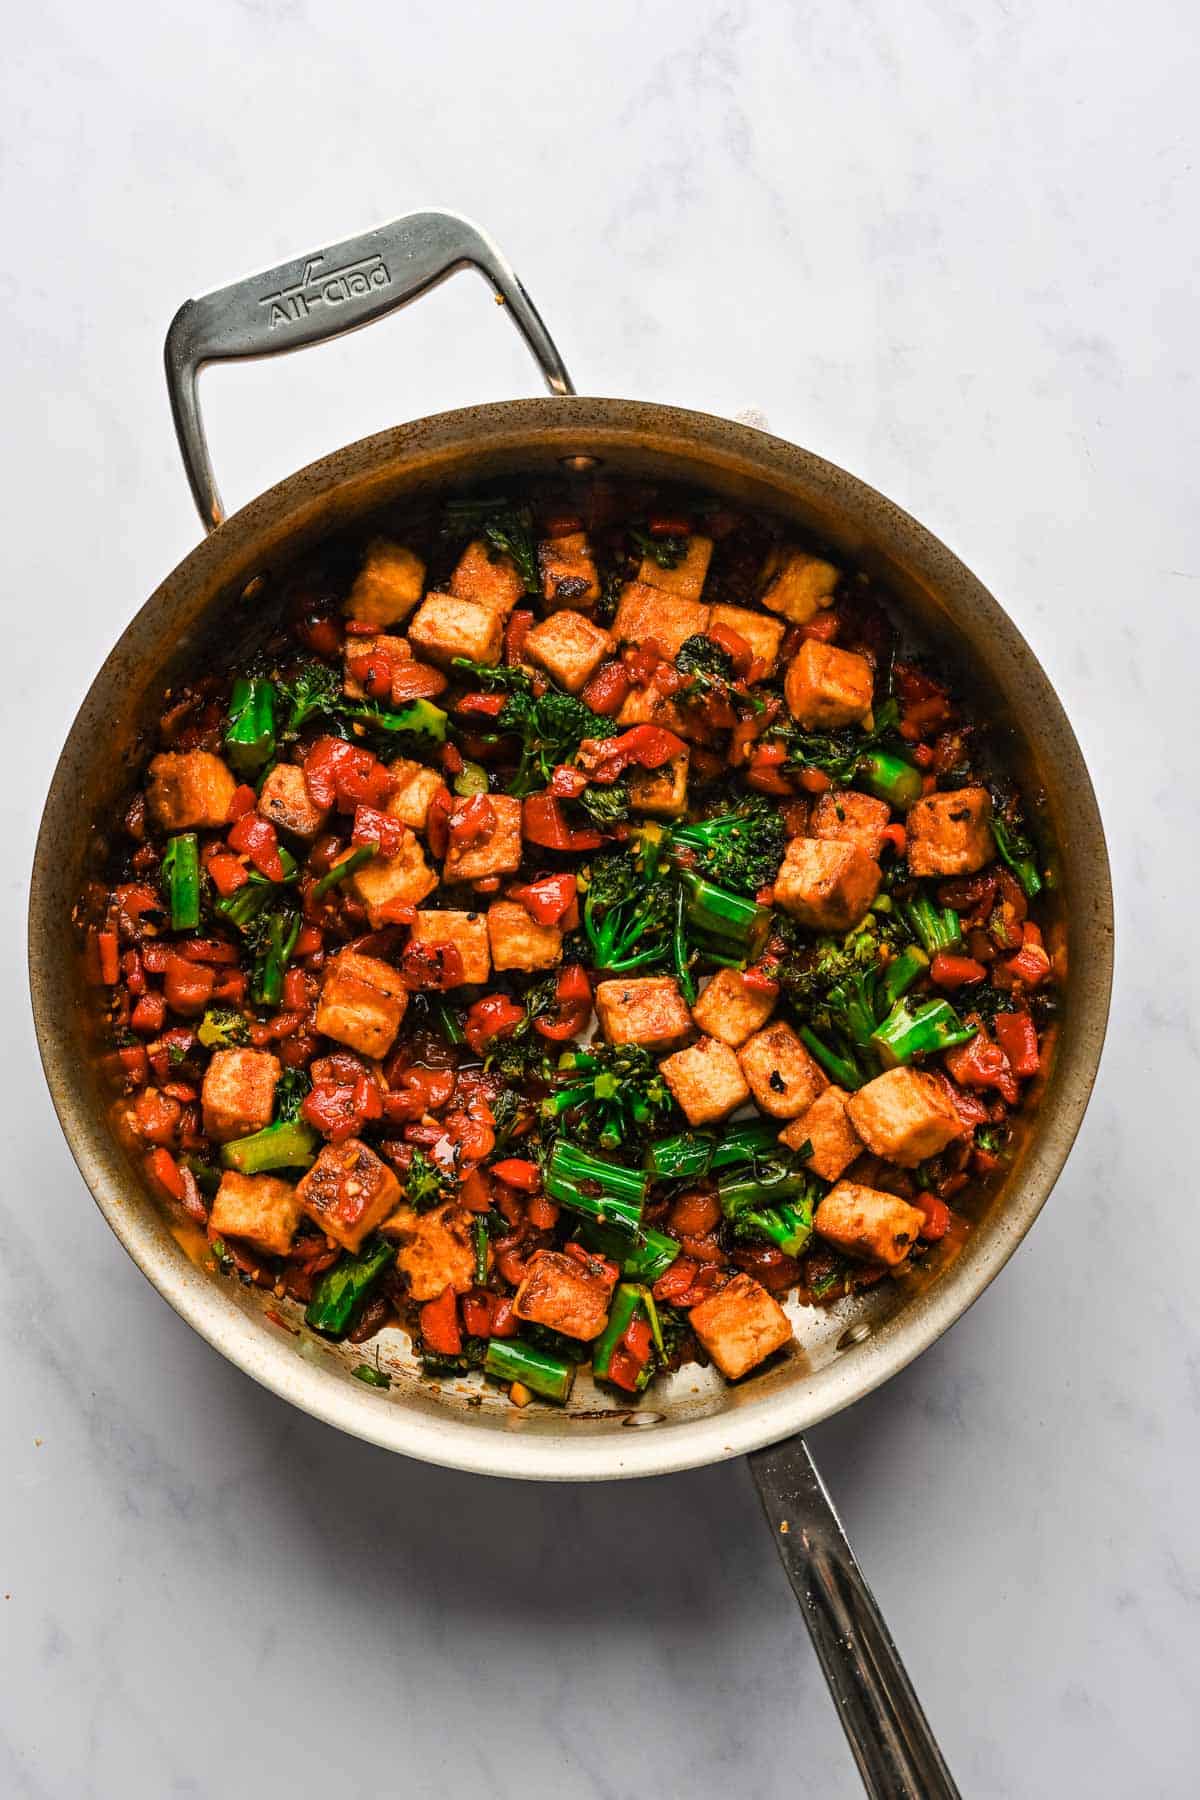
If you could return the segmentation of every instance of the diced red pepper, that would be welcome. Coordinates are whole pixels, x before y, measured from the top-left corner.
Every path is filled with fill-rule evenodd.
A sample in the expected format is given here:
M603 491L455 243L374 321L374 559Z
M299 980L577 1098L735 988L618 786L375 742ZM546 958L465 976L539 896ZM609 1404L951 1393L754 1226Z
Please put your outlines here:
M351 810L360 805L379 807L392 791L394 783L388 771L370 751L342 739L326 736L317 740L305 759L303 770L308 791L315 805L327 808L336 805L343 810Z
M120 974L117 932L112 930L99 930L96 934L96 945L100 978L103 985L110 986L116 985Z
M429 665L413 660L407 660L395 664L390 685L390 696L393 704L398 706L419 698L433 698L443 693L448 685L447 677L439 670Z
M1020 1095L1005 1051L980 1028L971 1040L944 1053L945 1065L952 1078L963 1087L980 1089L995 1088L1008 1103L1014 1104ZM968 1016L967 1023L981 1024L978 1015Z
M476 1054L482 1054L492 1037L510 1034L524 1019L524 1008L501 993L484 996L472 1004L466 1015L464 1030L467 1042Z
M476 1214L484 1214L490 1210L492 1201L491 1186L485 1171L477 1168L469 1173L460 1185L458 1192L459 1202L469 1211Z
M943 1200L928 1192L920 1192L912 1203L924 1216L924 1223L919 1234L921 1238L928 1242L938 1241L946 1235L951 1223L951 1213Z
M740 676L748 676L754 661L754 652L748 641L732 627L722 623L708 626L705 635L730 657L735 673Z
M632 684L628 671L620 661L611 661L602 665L583 689L582 698L585 705L596 714L609 717L614 716L620 709L628 695Z
M371 806L362 805L355 809L351 845L357 847L374 844L384 858L398 855L406 835L406 828L400 820Z
M1015 1013L998 1013L992 1023L996 1038L1007 1058L1014 1075L1024 1080L1039 1073L1040 1059L1036 1026L1028 1011Z
M148 1037L156 1036L162 1029L165 1022L166 1004L165 997L161 993L153 992L144 995L138 1000L132 1011L130 1018L130 1027L135 1033Z
M473 692L462 696L455 704L455 709L459 714L496 719L506 703L507 695L502 692L493 693Z
M935 986L947 990L980 982L986 978L987 970L983 965L970 957L940 951L935 954L930 965L930 978Z
M748 967L742 973L742 981L744 986L754 992L765 996L776 997L780 990L780 984L762 967L756 964Z
M802 640L812 640L828 643L833 642L837 637L841 627L841 621L835 610L826 609L799 627L799 635Z
M404 950L401 965L401 972L406 986L413 990L440 991L462 984L464 966L461 950L449 941L442 943L433 942L411 943Z
M586 789L589 784L589 777L581 770L565 765L557 765L553 772L547 791L557 799L577 799Z
M557 1018L537 1017L534 1021L534 1028L540 1035L553 1042L563 1042L578 1035L587 1023L592 1011L591 989L586 970L578 963L564 965L557 979L556 988Z
M575 874L565 872L560 874L542 877L532 882L510 888L510 897L521 904L535 923L544 926L557 924L569 910L578 895Z
M237 857L221 852L217 852L208 857L205 866L208 873L221 897L228 897L248 882L249 877L242 863Z
M548 791L527 796L523 802L522 828L524 837L530 842L544 848L581 851L599 848L604 842L603 834L593 829L574 829L569 826L558 800Z
M635 766L647 770L656 770L684 751L686 746L675 733L654 725L638 725L613 738L584 740L579 757L580 763L597 783L612 784L628 767Z
M239 961L239 951L236 945L216 939L197 939L183 940L172 947L171 953L181 956L187 961L217 965L236 966Z
M143 1085L149 1080L149 1065L146 1050L142 1045L125 1046L117 1052L117 1062L125 1078L134 1085Z
M892 848L897 856L904 857L907 847L907 832L905 826L898 822L894 822L885 827L881 835L884 843Z
M229 832L227 841L233 850L246 854L257 870L268 879L275 882L283 882L286 872L279 854L278 838L274 826L256 813L248 813L238 819Z
M560 1209L557 1204L543 1194L537 1193L529 1196L526 1206L526 1216L530 1225L539 1230L549 1230L554 1228L558 1221Z
M379 700L391 699L393 677L398 665L386 652L377 647L350 654L347 659L347 672L369 697Z
M449 844L449 821L454 808L453 799L448 788L443 785L437 789L431 798L426 817L426 834L431 852L439 860L444 860Z
M164 994L168 1006L185 1016L201 1013L212 998L216 977L214 969L210 966L190 962L177 954L168 954L164 974Z
M541 1185L541 1173L537 1163L521 1158L507 1158L498 1163L493 1164L489 1172L493 1177L527 1193L535 1192Z
M257 797L254 787L244 783L237 786L231 799L227 816L228 822L233 823L255 810L257 803Z
M782 766L787 760L787 748L782 742L775 741L757 746L750 755L746 778L748 783L758 791L789 797L793 792L792 785L782 773Z
M160 1147L151 1151L145 1159L146 1172L153 1183L169 1198L182 1203L186 1192L182 1172L174 1157L164 1148Z
M449 817L447 827L449 844L461 849L475 843L489 835L495 828L497 815L495 808L488 796L477 792L457 802Z
M504 631L503 647L505 663L512 666L522 662L526 639L534 624L534 615L532 611L518 608L510 617Z
M427 1347L436 1353L451 1356L461 1354L462 1336L458 1318L457 1299L453 1287L447 1286L438 1298L423 1305L419 1313L421 1334Z

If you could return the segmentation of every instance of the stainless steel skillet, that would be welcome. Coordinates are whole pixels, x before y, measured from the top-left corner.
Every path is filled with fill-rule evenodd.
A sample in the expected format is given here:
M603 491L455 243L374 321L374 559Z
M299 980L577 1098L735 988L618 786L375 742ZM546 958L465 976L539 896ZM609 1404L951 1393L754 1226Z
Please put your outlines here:
M799 1433L883 1383L948 1329L999 1271L1035 1219L1067 1157L1095 1079L1106 1022L1112 963L1112 897L1101 820L1079 747L1051 685L1021 634L971 573L921 525L862 482L804 449L710 415L633 401L579 397L528 295L491 240L448 213L414 215L184 305L167 334L167 372L177 432L207 536L140 609L96 677L67 738L46 802L32 877L29 944L31 988L41 1055L59 1118L78 1165L111 1227L158 1291L214 1346L262 1384L315 1416L392 1450L465 1470L532 1479L589 1480L667 1473L746 1452L867 1789L876 1795L936 1797L956 1790ZM385 1395L349 1378L357 1356L277 1326L258 1292L208 1277L144 1186L113 1131L71 919L77 893L102 860L104 823L126 785L163 687L259 601L290 562L324 537L392 504L498 477L597 469L690 483L788 518L888 585L968 681L1007 738L1006 751L1028 791L1042 795L1039 825L1054 881L1053 945L1067 977L1063 1028L1039 1108L1025 1123L1002 1183L981 1198L966 1245L944 1252L928 1274L822 1313L796 1307L796 1347L783 1362L735 1389L692 1367L655 1392L652 1408L629 1410L581 1380L570 1408L518 1410L469 1381L436 1391L418 1378L398 1333L386 1351L395 1380ZM479 270L526 340L553 397L480 406L418 420L357 442L294 474L227 519L216 489L198 408L196 378L203 363L296 349L368 323L467 266Z

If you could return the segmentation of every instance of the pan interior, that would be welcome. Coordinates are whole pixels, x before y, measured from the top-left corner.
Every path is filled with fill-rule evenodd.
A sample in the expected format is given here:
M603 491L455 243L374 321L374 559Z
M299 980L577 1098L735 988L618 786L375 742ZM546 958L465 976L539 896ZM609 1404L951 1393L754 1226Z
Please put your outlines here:
M955 557L898 508L832 465L764 434L705 416L630 402L574 399L507 403L439 416L365 440L291 477L227 522L176 569L128 626L90 689L64 748L45 809L31 892L30 973L39 1041L55 1105L80 1168L113 1229L154 1284L203 1335L259 1380L318 1416L383 1445L460 1467L535 1477L587 1478L683 1468L779 1438L837 1410L894 1373L959 1316L1005 1262L1049 1194L1086 1106L1102 1043L1111 970L1111 900L1102 830L1078 744L1045 675L1011 621ZM1013 1157L999 1184L979 1192L967 1237L945 1239L920 1270L825 1311L790 1301L796 1343L778 1361L736 1388L694 1365L655 1385L646 1406L629 1407L580 1377L568 1409L513 1408L503 1393L471 1375L435 1388L417 1374L406 1335L394 1329L371 1341L364 1354L393 1377L386 1393L351 1378L365 1349L316 1339L292 1306L203 1271L200 1235L168 1220L121 1147L111 1124L113 1101L97 1070L93 1004L84 984L71 910L108 853L102 830L131 782L165 685L199 663L208 644L245 633L293 562L330 536L453 490L517 477L591 482L598 474L677 482L780 517L880 583L994 723L1002 757L1036 803L1036 822L1056 898L1052 927L1068 967L1061 1036L1038 1112L1020 1122Z

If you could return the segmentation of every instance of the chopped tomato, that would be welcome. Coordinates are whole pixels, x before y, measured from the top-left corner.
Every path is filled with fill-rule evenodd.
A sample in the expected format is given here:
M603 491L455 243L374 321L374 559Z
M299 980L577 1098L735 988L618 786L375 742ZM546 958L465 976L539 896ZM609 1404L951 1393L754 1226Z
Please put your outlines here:
M479 792L457 802L447 821L448 842L456 848L464 848L488 836L495 828L497 818L495 807L487 796Z
M347 672L370 698L387 701L391 698L393 675L398 665L388 654L377 647L350 654L347 659ZM353 626L348 626L348 635L355 635Z
M835 610L826 609L799 627L799 635L802 640L812 640L828 643L835 641L841 628L841 621Z
M467 1013L464 1028L466 1039L475 1054L482 1054L492 1037L510 1034L525 1017L524 1008L502 994L492 994L483 997L472 1004Z
M462 984L464 966L461 951L452 943L423 942L406 946L401 963L401 972L406 985L413 990L440 991Z
M530 842L542 847L557 850L592 850L600 847L604 842L603 834L593 829L574 829L568 825L558 800L547 791L527 796L523 802L522 826L524 837Z
M454 1092L454 1075L452 1070L413 1067L401 1071L393 1081L391 1089L383 1098L384 1112L391 1122L401 1124L415 1121L440 1110L448 1104Z
M953 1079L963 1087L980 1089L995 1088L1010 1105L1017 1101L1019 1093L1007 1056L999 1044L990 1039L982 1028L978 1015L972 1015L966 1020L981 1027L969 1042L944 1052L945 1066Z
M227 841L233 850L246 854L257 870L271 881L280 882L285 879L286 872L279 854L278 836L273 825L257 814L248 812L238 819L229 832Z
M421 1334L427 1347L436 1353L452 1356L460 1355L462 1347L462 1336L458 1318L457 1299L453 1287L447 1286L438 1298L423 1305L419 1312Z
M372 844L376 845L382 857L391 857L397 855L403 844L407 829L401 821L371 806L359 805L355 811L351 845L357 847Z
M570 872L540 878L532 882L510 888L510 897L521 904L535 923L545 926L557 924L569 910L577 896L576 877Z
M352 810L359 805L380 806L392 791L394 783L387 770L369 750L342 739L328 736L317 740L305 759L303 768L306 785L314 804L325 808L336 806L344 810Z
M782 766L787 760L787 747L779 741L757 746L750 755L746 778L749 785L761 792L782 796L791 796L793 791L792 785L782 772Z
M576 799L584 792L589 784L589 778L583 771L566 765L557 765L554 770L547 791L557 799Z
M430 850L437 859L444 860L449 844L449 821L454 808L454 802L448 788L443 785L438 788L431 798L426 817L426 834Z
M343 1142L358 1131L365 1122L381 1118L383 1111L382 1097L377 1083L364 1071L350 1084L323 1082L316 1084L305 1098L301 1109L304 1118L334 1144Z
M685 744L675 733L652 725L638 725L612 739L585 739L579 752L579 762L595 782L606 784L614 783L624 771L633 765L646 770L658 769L685 750Z

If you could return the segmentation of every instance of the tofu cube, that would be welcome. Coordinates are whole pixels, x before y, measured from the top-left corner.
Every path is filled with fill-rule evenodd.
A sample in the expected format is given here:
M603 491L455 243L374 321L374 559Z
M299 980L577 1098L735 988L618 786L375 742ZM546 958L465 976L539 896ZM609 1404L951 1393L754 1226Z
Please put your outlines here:
M328 809L316 805L310 796L302 769L295 764L278 763L267 776L260 790L257 811L278 828L302 838L311 839L320 831L327 816Z
M435 591L427 596L409 627L409 644L429 661L448 669L456 656L462 656L478 662L493 665L499 662L503 639L504 617L501 612L480 602Z
M784 682L785 698L793 717L806 728L833 728L864 721L872 711L874 678L871 666L864 656L808 638L788 664Z
M363 683L352 671L352 664L362 664L363 658L368 661L372 670L387 674L390 689L391 676L398 664L411 660L412 652L406 638L387 634L377 634L373 636L349 636L345 643L343 653L343 692L350 698L361 699L365 697L366 690Z
M411 613L421 599L425 574L425 563L414 552L380 535L368 543L364 562L343 605L343 613L354 620L383 627L401 622Z
M788 844L785 857L774 886L775 903L809 928L826 931L847 931L860 922L876 897L882 877L880 867L857 843L794 837Z
M653 1052L668 1052L680 1047L691 1033L691 1015L674 978L670 977L616 978L600 982L595 992L595 1007L605 1036L612 1044L638 1044Z
M514 1297L513 1310L518 1318L537 1323L582 1341L590 1341L598 1337L605 1327L615 1276L599 1258L586 1263L559 1252L542 1250L534 1254Z
M814 1216L814 1227L817 1233L847 1255L885 1264L893 1269L905 1260L924 1223L923 1213L898 1196L845 1180L838 1182L820 1202Z
M694 723L692 715L659 689L652 680L648 685L631 688L617 715L617 723L623 729L640 724L653 724L672 731L679 736L701 743L711 735L702 724Z
M410 945L454 948L461 959L462 971L460 979L447 985L478 985L487 981L490 971L489 936L486 918L482 913L448 909L419 911L412 925L409 941Z
M932 1073L908 1067L898 1067L875 1078L849 1097L847 1109L851 1124L870 1151L875 1155L909 1169L937 1154L966 1129L949 1097Z
M382 1234L400 1241L395 1267L407 1278L410 1299L419 1303L438 1298L449 1286L457 1293L464 1293L475 1284L475 1257L471 1213L453 1201L421 1213L403 1204L381 1225ZM492 1253L489 1246L487 1253L490 1268Z
M718 971L700 994L692 1010L693 1020L702 1031L734 1049L739 1048L754 1033L763 1029L774 1008L775 997L748 986L741 971L723 968Z
M710 608L688 595L665 591L661 586L634 581L623 587L613 627L613 635L617 642L643 645L653 640L665 657L673 658L688 637L705 632L709 618Z
M327 1144L298 1185L297 1192L304 1214L346 1250L357 1253L363 1242L399 1204L402 1189L395 1173L365 1142L352 1137L340 1144Z
M245 1048L233 1048L214 1051L204 1076L201 1097L204 1129L209 1136L220 1142L228 1142L258 1131L270 1123L273 1115L275 1091L281 1072L281 1064L277 1056L267 1051Z
M905 820L908 835L907 858L910 872L916 876L958 876L972 873L983 867L996 854L990 822L993 808L987 788L975 786L944 792L933 792L914 803Z
M696 1043L664 1059L658 1066L675 1099L691 1125L700 1126L723 1120L750 1099L750 1091L733 1049L716 1038L703 1037Z
M228 823L229 808L237 785L235 777L221 758L207 751L196 750L182 753L166 752L155 756L150 763L146 802L157 825L164 830L217 829Z
M494 814L494 824L474 841L460 845L449 844L443 867L443 877L448 882L473 881L516 872L520 866L522 851L522 812L520 799L508 795L494 794L487 797Z
M587 609L599 598L601 590L596 567L586 535L581 531L566 534L543 541L538 547L538 559L542 582L543 599L549 612L562 607Z
M755 657L765 663L765 674L768 678L774 673L786 627L779 620L747 608L721 603L711 606L710 628L722 624L736 632L748 643Z
M582 614L572 610L558 610L531 628L525 640L524 652L528 659L541 668L570 693L579 694L601 662L614 650L612 636Z
M758 1108L773 1117L791 1120L805 1111L828 1084L827 1078L790 1026L780 1020L751 1036L736 1054Z
M524 581L511 558L507 554L493 552L484 540L474 540L467 546L452 575L449 592L456 598L475 601L506 620L521 599L525 591Z
M412 759L400 758L389 764L389 772L395 785L385 805L386 812L413 830L425 830L430 803L444 782L439 773Z
M390 1049L404 1017L409 996L397 969L380 959L344 948L327 964L315 1018L316 1030L370 1059L381 1059Z
M350 878L352 888L365 907L372 927L377 929L395 919L390 909L417 905L439 886L438 876L427 864L422 844L412 831L406 830L400 849L389 858L378 854L354 871Z
M826 791L811 806L808 835L812 838L825 841L839 841L857 844L872 860L878 861L882 851L885 831L890 821L890 809L887 803L869 795L846 789Z
M681 818L687 810L687 790L690 755L686 749L655 770L631 768L627 776L632 810L654 817Z
M519 970L527 972L546 970L561 962L563 934L559 926L538 924L531 917L525 907L517 902L500 900L492 903L487 911L487 928L492 964L495 971Z
M780 1142L792 1151L800 1150L806 1142L811 1143L811 1154L806 1160L806 1165L824 1181L836 1181L865 1148L850 1120L846 1109L849 1096L841 1087L831 1085L780 1134Z
M691 1328L717 1368L728 1380L737 1380L791 1340L792 1328L783 1309L769 1292L746 1273L739 1273L712 1297L692 1308L688 1316Z
M713 547L712 540L700 535L693 535L687 541L686 550L676 565L670 568L661 566L654 557L646 557L639 567L637 579L640 583L660 590L665 593L691 601L697 601L701 595L711 559Z
M208 1226L212 1234L243 1239L265 1254L283 1256L289 1250L301 1217L301 1206L294 1185L270 1175L247 1176L234 1171L224 1171L211 1210Z
M818 611L832 604L840 572L835 566L795 546L783 546L771 551L764 566L762 577L761 601L764 607L796 624L807 624Z

